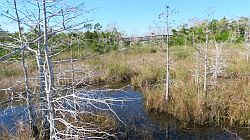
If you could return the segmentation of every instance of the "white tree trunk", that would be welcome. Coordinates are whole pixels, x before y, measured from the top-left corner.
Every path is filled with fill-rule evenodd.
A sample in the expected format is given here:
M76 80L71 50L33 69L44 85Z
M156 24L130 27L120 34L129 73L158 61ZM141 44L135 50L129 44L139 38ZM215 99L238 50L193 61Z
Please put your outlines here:
M166 48L167 58L166 62L167 60L166 64L167 62L166 67L166 89L165 100L167 101L169 100L170 84L170 70L169 66L170 68L169 64L170 66L169 62L170 64L169 49L169 20L168 22L169 18L168 20L169 16L169 7L167 7L167 39Z
M49 123L50 139L53 140L55 137L55 131L54 114L54 109L52 101L52 95L53 91L54 81L53 67L51 62L49 49L48 34L47 29L48 31L48 26L46 12L46 0L43 0L43 7L44 25L44 45L45 59L47 67L48 73L48 77L49 78L45 77L46 81L45 85L46 89L47 102L48 118Z
M29 81L28 74L27 66L26 65L24 56L25 54L23 49L22 54L22 63L24 75L25 83L26 99L26 103L28 110L28 116L29 120L30 128L32 135L33 138L38 137L38 130L36 124L35 118L37 118L33 115L35 115L32 105L33 105L32 101L32 97L31 94Z
M207 83L208 69L208 46L209 40L208 36L209 38L208 34L209 34L207 30L206 33L206 41L204 55L205 58L204 63L204 85L203 90L205 94L206 96L207 94Z
M25 62L25 52L23 48L22 53L22 64L24 76L25 85L26 97L26 103L28 110L28 116L29 120L30 128L32 135L31 137L37 137L38 135L37 128L34 116L35 114L32 105L32 100L31 96L29 80L28 75L28 71L27 66ZM24 43L22 37L21 23L18 12L17 7L16 0L13 0L14 4L14 7L17 20L18 27L19 39L21 43L21 46L24 46Z

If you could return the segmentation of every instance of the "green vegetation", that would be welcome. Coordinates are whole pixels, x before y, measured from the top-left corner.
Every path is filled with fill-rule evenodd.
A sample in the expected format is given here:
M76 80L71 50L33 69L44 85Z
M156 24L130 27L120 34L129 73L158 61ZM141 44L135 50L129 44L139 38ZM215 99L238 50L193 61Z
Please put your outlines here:
M87 31L81 32L59 33L53 36L49 36L51 44L54 46L52 50L55 53L63 50L68 51L73 50L75 56L79 56L83 57L87 53L88 55L90 51L93 55L93 53L102 54L107 53L111 51L116 51L120 48L119 43L122 37L122 32L121 34L115 26L109 29L103 30L101 25L98 23L93 25L91 24L86 24ZM169 46L178 46L183 45L194 46L194 43L198 42L205 43L205 31L207 28L210 32L209 39L219 42L242 43L246 41L246 35L248 31L247 24L250 20L246 17L242 17L237 20L233 20L231 21L223 17L221 20L213 20L209 22L207 21L202 21L191 26L185 25L181 26L180 29L172 29L172 36L169 42ZM10 43L14 40L8 36L17 37L19 33L9 33L4 31L0 31L0 42ZM31 41L37 37L33 34L38 32L36 29L31 29L29 32L23 33L30 38L27 39ZM2 56L7 53L8 53L8 49L2 49L5 47L0 47L0 56ZM122 47L128 48L131 47L129 41L125 41ZM135 47L141 46L142 49L144 45L138 42L133 45ZM150 51L154 52L157 50L152 47ZM185 54L180 54L180 57L186 57ZM19 58L19 54L12 57L15 58ZM33 48L36 48L37 46L33 44ZM137 49L138 52L142 50Z
M179 30L175 30L175 29L172 30L173 36L170 41L170 45L174 46L177 45L184 45L186 44L193 45L194 42L205 42L205 30L208 29L211 33L210 39L219 42L226 42L228 41L234 43L240 43L245 41L245 35L248 31L248 27L245 25L248 25L249 19L245 17L242 17L237 20L235 20L231 21L225 18L220 19L222 20L217 20L215 19L211 21L202 21L190 27L189 28L186 24L182 26L181 26Z

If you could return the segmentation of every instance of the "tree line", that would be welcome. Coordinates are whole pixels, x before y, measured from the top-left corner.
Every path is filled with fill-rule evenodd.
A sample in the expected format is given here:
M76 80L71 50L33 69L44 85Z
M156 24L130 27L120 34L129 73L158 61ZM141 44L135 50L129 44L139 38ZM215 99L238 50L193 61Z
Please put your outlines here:
M205 30L208 29L210 32L209 40L214 40L218 42L219 42L242 43L248 39L246 38L249 33L249 28L250 22L249 18L245 17L241 17L238 19L234 20L230 20L224 17L225 18L219 19L221 20L214 19L210 21L205 20L195 24L191 26L187 24L181 25L179 29L173 29L172 32L173 36L168 44L173 45L186 45L184 44L193 45L195 41L196 42L205 42L206 38L206 34Z
M66 48L69 50L70 49L76 50L80 48L79 47L92 52L100 54L118 50L119 41L122 35L122 33L118 31L119 30L115 27L110 27L109 29L103 30L102 31L102 27L99 23L93 24L88 23L88 24L83 25L86 30L87 31L75 31L67 32L67 31L54 34L49 34L48 36L49 42L56 44L58 45L52 49L56 54L56 52ZM0 30L0 42L4 43L6 46L6 43L11 43L15 41L16 40L13 39L18 37L18 32L11 33L11 32ZM23 33L26 37L26 39L30 41L37 37L38 29L37 27L34 27L25 32L21 29ZM2 45L2 47L0 47L0 57L10 52L6 48L8 47ZM67 48L66 41L70 38L73 40L73 45L72 43L71 48ZM37 48L37 44L33 44L31 48ZM11 56L17 58L19 54ZM53 32L53 30L51 27L49 32Z
M245 17L241 17L236 20L230 20L225 17L219 20L215 19L209 21L205 20L194 24L195 25L190 25L186 24L182 25L177 29L172 29L172 36L169 40L169 46L182 45L194 45L194 42L206 42L206 32L207 28L210 31L209 40L213 40L219 42L242 43L248 40L248 36L250 28L249 29L250 23L250 19ZM67 38L71 37L75 41L71 47L71 49L76 49L80 47L85 49L91 51L101 54L106 53L112 51L117 51L119 48L119 42L123 35L115 26L109 29L103 30L100 23L92 24L89 23L84 25L85 31L69 32L61 32L54 35L49 35L50 42L64 42ZM9 38L8 36L17 37L19 33L12 33L5 31L1 29L0 32L0 42L10 42L14 41L13 38ZM30 30L24 33L27 37L31 40L37 32L37 28L31 28ZM2 47L0 47L0 57L9 52ZM55 50L63 49L67 46L63 45L59 45ZM52 33L53 28L50 28L50 29ZM128 46L127 44L123 46Z

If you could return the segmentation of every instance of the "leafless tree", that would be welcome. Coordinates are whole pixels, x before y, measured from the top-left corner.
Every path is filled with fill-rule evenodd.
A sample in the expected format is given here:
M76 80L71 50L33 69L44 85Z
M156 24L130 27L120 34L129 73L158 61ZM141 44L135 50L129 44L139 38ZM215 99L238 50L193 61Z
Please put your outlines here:
M35 121L36 121L34 117L35 114L32 105L32 98L30 88L30 86L28 74L28 70L27 65L25 61L25 50L22 50L22 64L24 76L26 96L26 102L28 110L28 116L30 125L30 129L33 137L37 137L38 133L37 130L37 126ZM21 25L21 21L19 17L16 1L17 0L13 0L15 12L17 21L19 37L20 45L23 46L25 45L25 41L24 43L23 39Z
M162 45L162 46L166 46L166 56L167 54L166 59L166 80L165 89L166 87L165 96L165 100L168 101L170 96L170 85L171 81L170 72L170 56L169 45L170 29L171 26L170 25L172 22L171 23L169 18L171 14L172 15L176 13L176 11L172 10L171 12L170 10L170 6L165 6L166 10L166 11L160 14L158 18L162 20L163 21L159 21L162 22L165 26L166 24L166 40L163 40ZM164 32L163 36L165 34Z
M208 75L209 69L208 71L209 66L207 65L209 65L208 60L208 53L209 39L209 32L210 31L206 30L206 40L205 44L204 57L204 79L203 90L206 96L207 94L208 80Z
M38 136L36 129L37 121L35 120L40 119L43 127L40 133L40 138L45 139L94 139L98 138L107 139L112 135L99 128L99 127L90 122L80 122L81 116L85 116L89 115L96 116L98 115L95 110L108 111L118 117L111 107L116 102L123 102L123 99L115 99L98 96L98 92L83 88L75 88L79 85L84 84L93 75L93 71L87 71L86 67L83 66L75 67L74 61L71 56L70 62L71 67L63 69L69 73L71 81L70 86L65 86L60 83L60 75L63 75L64 71L55 72L51 58L59 53L52 54L51 52L56 46L52 46L51 39L57 34L61 32L69 32L83 29L85 23L90 21L89 19L85 20L80 20L88 11L82 9L82 2L75 6L69 5L65 1L51 2L45 0L39 1L30 1L28 0L23 2L24 7L18 8L17 0L13 0L13 4L9 3L11 10L14 9L13 13L10 12L1 14L9 19L17 22L19 38L11 37L14 41L11 43L1 43L1 47L7 49L7 48L12 51L0 58L0 61L4 61L10 58L15 54L22 54L22 62L24 74L24 78L26 90L25 91L31 129L33 133L33 137L37 138ZM38 77L33 79L38 79L39 83L38 85L34 84L39 87L39 93L34 88L31 92L30 80L31 78L28 74L28 65L24 56L32 54L31 53L35 55L31 55L36 58L38 71L37 70ZM26 34L22 33L24 27L29 28L33 28L36 32L34 36L30 38ZM38 93L40 99L39 101L40 107L38 110L34 110L33 106L33 102L37 96L33 93ZM12 101L16 93L10 88L4 90L11 91L11 95ZM28 4L32 10L24 9ZM72 46L72 40L67 45ZM35 113L42 114L38 116L34 116ZM63 61L59 61L60 65ZM81 76L77 75L81 72Z
M246 48L246 54L245 52L247 62L249 62L250 48L250 24L248 20L248 23L246 25L246 30L244 36L245 41L244 42L245 50Z
M169 53L169 6L166 6L167 10L167 15L166 15L167 17L166 21L167 27L167 34L166 47L167 53L166 51L167 55L167 59L166 62L167 60L166 67L166 93L165 98L167 102L169 99L169 89L170 83L169 85L170 79L170 75L169 60L170 60Z
M212 66L211 67L211 71L214 82L214 84L217 84L217 80L218 76L222 75L226 66L226 55L224 49L224 45L225 47L226 42L222 43L224 42L218 42L220 43L215 42L215 53Z

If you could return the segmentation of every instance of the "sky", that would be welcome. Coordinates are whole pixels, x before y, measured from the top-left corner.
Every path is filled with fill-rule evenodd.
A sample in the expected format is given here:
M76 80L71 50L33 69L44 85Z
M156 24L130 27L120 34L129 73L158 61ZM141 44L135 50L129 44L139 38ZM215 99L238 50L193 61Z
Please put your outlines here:
M190 19L194 18L199 19L207 19L208 12L210 15L209 19L220 19L224 17L232 19L242 16L250 17L250 0L85 0L86 6L89 7L96 8L96 11L94 12L95 22L99 22L100 24L105 26L109 24L114 24L119 27L119 29L123 31L128 35L143 35L148 33L153 30L157 21L159 14L165 11L164 5L169 5L171 9L177 11L177 13L171 16L171 20L175 20L173 27L177 27L182 24L189 23Z
M231 19L235 19L241 16L250 17L250 0L83 0L88 10L94 8L95 10L91 13L93 18L93 23L100 23L104 29L111 25L115 26L127 36L135 35L140 36L148 34L156 29L156 23L159 23L158 17L161 13L165 11L165 5L169 5L171 10L177 11L175 15L174 13L170 18L175 21L172 26L176 29L179 25L189 23L190 19L194 19L193 18L201 20L208 19L208 13L210 14L209 19L220 19L224 17ZM6 28L11 29L10 25L2 25L3 30ZM5 0L0 0L0 8L2 8L1 3ZM77 0L68 0L72 3ZM0 17L0 25L2 20L4 19Z

